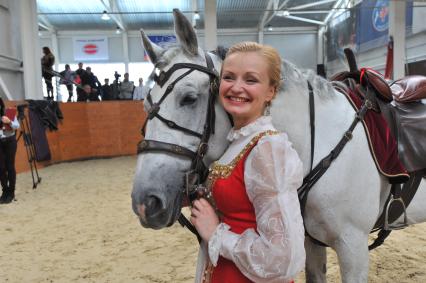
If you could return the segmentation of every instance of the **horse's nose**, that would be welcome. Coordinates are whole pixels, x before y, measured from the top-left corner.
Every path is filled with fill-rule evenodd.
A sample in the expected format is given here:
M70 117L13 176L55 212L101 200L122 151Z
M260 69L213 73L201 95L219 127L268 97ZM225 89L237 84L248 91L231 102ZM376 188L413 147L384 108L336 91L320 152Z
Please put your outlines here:
M145 210L145 216L149 218L153 217L159 214L164 212L166 209L166 201L164 196L160 194L149 194L146 198L144 202Z

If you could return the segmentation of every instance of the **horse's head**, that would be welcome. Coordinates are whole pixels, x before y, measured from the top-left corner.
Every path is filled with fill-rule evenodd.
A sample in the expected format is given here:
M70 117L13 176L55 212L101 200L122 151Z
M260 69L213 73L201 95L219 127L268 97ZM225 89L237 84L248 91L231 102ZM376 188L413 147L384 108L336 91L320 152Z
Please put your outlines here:
M139 153L132 195L132 206L134 211L140 218L141 224L145 227L157 229L172 225L178 218L185 197L186 179L197 177L202 178L205 174L205 169L213 160L218 159L225 149L227 145L225 137L231 127L223 109L218 104L216 98L217 94L218 72L221 61L216 55L206 53L198 47L196 34L190 23L180 11L174 10L175 33L178 39L178 45L164 49L152 43L142 30L142 44L156 68L155 84L145 101L145 108L148 113L147 122L144 127L145 131L145 136L138 148ZM196 170L196 175L187 173Z

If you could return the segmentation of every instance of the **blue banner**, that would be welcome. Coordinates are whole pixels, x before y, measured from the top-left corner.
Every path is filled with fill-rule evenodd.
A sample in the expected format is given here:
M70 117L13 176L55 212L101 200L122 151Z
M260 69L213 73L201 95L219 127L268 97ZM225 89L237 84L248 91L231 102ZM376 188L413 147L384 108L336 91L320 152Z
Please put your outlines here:
M357 9L357 43L360 51L363 51L381 46L386 45L388 41L389 17L389 0L363 0ZM407 33L411 32L413 17L413 9L412 2L407 2L406 15L406 21Z
M150 41L163 48L166 48L170 46L171 45L176 44L177 40L176 41L176 36L172 35L168 36L164 36L163 35L159 36L149 36L147 37L151 40Z
M151 40L150 41L163 48L167 48L172 45L175 45L177 41L176 36L172 35L167 35L169 36L160 35L162 36L149 36L147 37ZM145 50L144 53L144 59L149 62L149 58Z

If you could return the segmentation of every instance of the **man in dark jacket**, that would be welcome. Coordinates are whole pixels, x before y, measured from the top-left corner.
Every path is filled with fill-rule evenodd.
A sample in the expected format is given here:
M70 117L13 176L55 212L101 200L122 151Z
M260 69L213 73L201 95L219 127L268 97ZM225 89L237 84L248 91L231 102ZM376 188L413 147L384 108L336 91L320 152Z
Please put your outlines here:
M109 79L107 78L104 79L105 83L106 84L102 85L101 90L102 90L101 95L103 101L107 100L111 100L113 99L112 88L110 84L109 86Z

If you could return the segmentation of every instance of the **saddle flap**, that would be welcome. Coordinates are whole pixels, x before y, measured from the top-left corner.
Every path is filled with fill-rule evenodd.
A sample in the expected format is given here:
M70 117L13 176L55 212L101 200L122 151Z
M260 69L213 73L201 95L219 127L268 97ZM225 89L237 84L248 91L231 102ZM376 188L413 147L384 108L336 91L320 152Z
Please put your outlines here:
M420 100L426 98L426 76L414 75L412 76L407 76L403 78L396 80L391 86L391 88L395 101L402 103L412 102Z
M375 71L370 69L364 68L362 70L367 79L369 84L373 87L376 92L377 96L381 99L386 102L390 102L394 99L393 98L392 92L389 86L389 85L381 74ZM364 79L363 82L364 84Z

